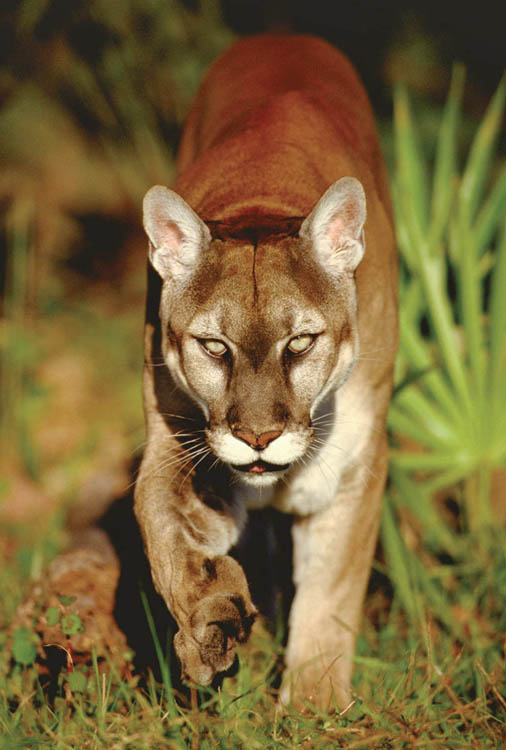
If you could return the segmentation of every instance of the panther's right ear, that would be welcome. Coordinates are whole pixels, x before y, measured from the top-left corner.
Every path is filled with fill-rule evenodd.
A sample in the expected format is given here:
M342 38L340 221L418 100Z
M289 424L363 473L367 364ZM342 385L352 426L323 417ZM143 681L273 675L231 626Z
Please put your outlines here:
M363 229L366 218L366 202L364 189L361 183L355 177L342 177L328 188L301 226L300 236L309 241L318 260L329 273L336 275L354 272L364 255L365 245Z
M201 253L209 244L211 240L209 229L187 203L175 192L157 184L146 193L143 203L143 224L149 239L149 257L153 266L164 280L170 279L178 284L184 284L196 269Z

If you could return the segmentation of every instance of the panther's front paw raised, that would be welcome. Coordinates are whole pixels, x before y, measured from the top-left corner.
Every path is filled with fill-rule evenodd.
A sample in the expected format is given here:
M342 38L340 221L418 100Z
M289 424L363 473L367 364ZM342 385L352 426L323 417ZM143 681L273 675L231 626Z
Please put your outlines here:
M174 638L175 651L180 661L183 679L203 685L209 684L217 673L225 671L231 667L235 657L235 646L248 640L257 612L254 605L241 594L234 595L214 594L202 600L191 615L187 627L178 631Z

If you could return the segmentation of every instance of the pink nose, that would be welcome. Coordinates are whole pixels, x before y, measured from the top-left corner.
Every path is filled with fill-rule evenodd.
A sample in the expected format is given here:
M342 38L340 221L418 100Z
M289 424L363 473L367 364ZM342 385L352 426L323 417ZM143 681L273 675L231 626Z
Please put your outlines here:
M258 435L252 432L245 430L234 430L234 436L245 442L255 449L260 450L264 449L268 444L277 438L283 433L279 430L273 430L264 432Z

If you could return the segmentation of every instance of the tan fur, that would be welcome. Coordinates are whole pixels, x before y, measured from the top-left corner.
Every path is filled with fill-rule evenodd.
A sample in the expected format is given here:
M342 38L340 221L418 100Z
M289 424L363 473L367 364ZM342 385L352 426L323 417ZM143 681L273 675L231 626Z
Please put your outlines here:
M232 664L235 644L247 639L256 613L242 568L226 553L238 542L250 509L268 504L293 515L295 591L281 700L329 707L334 696L342 707L348 701L354 646L378 528L380 504L387 468L385 425L397 339L395 250L387 183L368 99L349 61L326 43L308 36L262 36L239 42L212 66L197 96L182 138L176 193L156 186L145 197L144 222L151 245L145 343L144 393L148 440L136 489L136 510L156 586L179 625L174 644L186 678L205 684Z

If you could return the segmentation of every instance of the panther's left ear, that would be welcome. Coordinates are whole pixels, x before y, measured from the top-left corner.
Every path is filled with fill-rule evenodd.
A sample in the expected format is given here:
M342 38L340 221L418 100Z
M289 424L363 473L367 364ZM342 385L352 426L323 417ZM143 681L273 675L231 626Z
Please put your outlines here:
M178 285L185 284L195 271L203 254L211 240L209 229L183 198L173 191L163 186L154 186L146 193L143 203L143 219L144 227L149 239L149 257L153 266L164 280L169 280Z
M364 190L361 183L353 177L343 177L329 187L304 221L300 230L301 238L309 240L320 263L331 273L353 272L361 261L365 248L363 229L366 217L366 203Z

